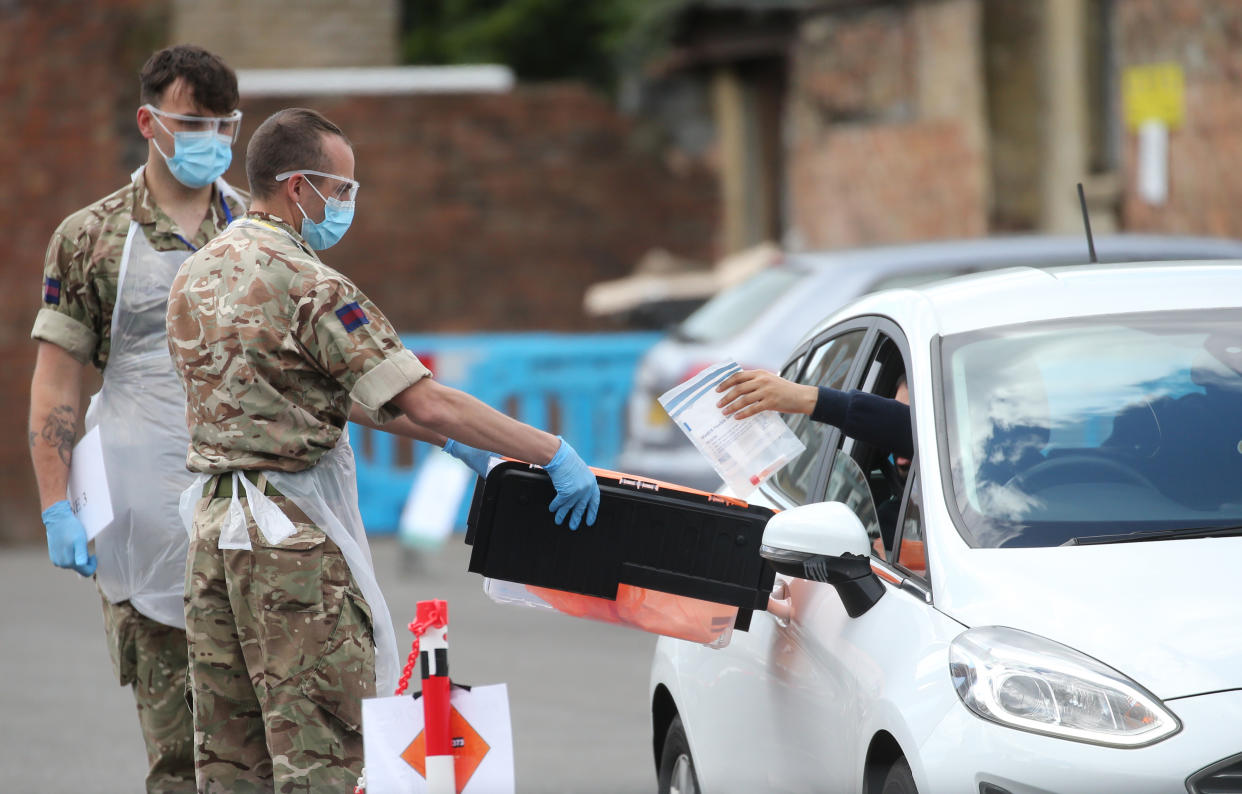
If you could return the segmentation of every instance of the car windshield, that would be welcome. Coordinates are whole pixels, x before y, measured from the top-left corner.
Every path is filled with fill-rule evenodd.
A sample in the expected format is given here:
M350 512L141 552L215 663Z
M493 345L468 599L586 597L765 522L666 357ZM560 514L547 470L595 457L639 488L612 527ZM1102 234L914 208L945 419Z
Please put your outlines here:
M765 309L774 302L804 276L806 272L787 266L774 266L761 271L744 281L722 292L710 300L685 319L677 330L677 336L682 339L701 343L711 343L731 338L752 322Z
M941 351L947 455L957 509L966 538L979 547L1052 546L1083 538L1106 540L1129 533L1242 525L1242 310L1215 310L1121 315L1016 326L944 337Z

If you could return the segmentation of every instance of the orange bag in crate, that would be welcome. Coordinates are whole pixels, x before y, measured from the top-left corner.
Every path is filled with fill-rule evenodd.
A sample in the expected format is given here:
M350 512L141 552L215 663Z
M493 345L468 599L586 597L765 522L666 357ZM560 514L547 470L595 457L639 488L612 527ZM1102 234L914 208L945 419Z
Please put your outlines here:
M527 585L527 590L561 613L575 617L628 626L649 632L704 644L727 640L737 616L736 607L623 584L619 585L616 601L547 588Z
M737 607L623 584L618 587L617 611L623 622L646 631L700 643L709 644L721 639L726 631L730 632L737 616Z
M560 612L570 616L612 623L622 622L617 610L617 602L598 597L577 594L555 589L526 585L527 590Z

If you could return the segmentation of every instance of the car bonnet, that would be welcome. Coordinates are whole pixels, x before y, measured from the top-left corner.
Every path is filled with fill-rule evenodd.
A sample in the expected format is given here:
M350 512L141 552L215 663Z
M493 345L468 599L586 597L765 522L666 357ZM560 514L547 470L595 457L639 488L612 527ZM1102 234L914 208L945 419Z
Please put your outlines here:
M1242 537L1231 537L1030 549L947 549L934 574L934 604L941 611L969 627L996 625L1023 630L1074 648L1123 673L1163 700L1242 687L1242 599L1239 595L1239 578L1242 573Z

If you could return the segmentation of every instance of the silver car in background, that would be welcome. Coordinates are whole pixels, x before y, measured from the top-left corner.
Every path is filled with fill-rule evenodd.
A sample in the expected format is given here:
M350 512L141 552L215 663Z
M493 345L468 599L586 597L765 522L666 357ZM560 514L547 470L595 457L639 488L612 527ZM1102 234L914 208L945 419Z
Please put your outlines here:
M786 255L776 264L712 298L671 331L640 359L628 407L626 442L616 467L621 471L713 491L722 483L706 460L670 420L657 399L661 394L714 362L732 358L743 367L776 370L806 329L859 295L884 289L907 287L974 272L1021 265L1044 267L1087 263L1088 246L1084 236L1009 236ZM1125 234L1096 237L1095 250L1101 263L1242 258L1242 241L1217 238Z

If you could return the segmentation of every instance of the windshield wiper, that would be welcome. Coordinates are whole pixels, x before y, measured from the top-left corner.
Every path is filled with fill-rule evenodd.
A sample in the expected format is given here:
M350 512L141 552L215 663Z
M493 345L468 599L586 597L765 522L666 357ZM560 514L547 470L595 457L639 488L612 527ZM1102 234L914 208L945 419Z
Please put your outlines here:
M1242 536L1242 526L1211 527L1156 530L1149 530L1110 535L1088 536L1071 538L1061 545L1096 545L1103 544L1216 537Z

